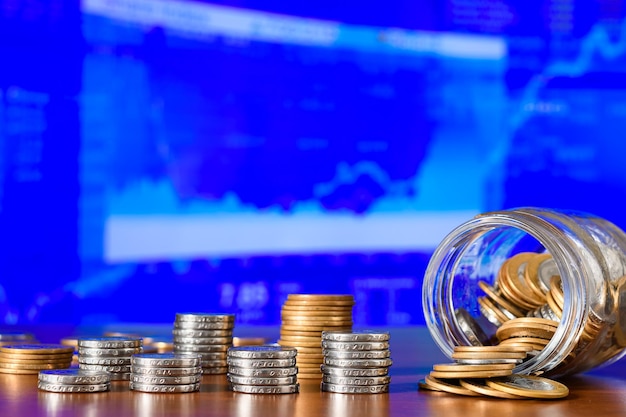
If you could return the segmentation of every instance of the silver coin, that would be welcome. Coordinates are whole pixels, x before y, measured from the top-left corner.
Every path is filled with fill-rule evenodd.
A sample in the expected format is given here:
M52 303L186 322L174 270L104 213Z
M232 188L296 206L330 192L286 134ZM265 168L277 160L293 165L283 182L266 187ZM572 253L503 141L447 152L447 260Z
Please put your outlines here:
M539 280L538 280L541 290L546 294L550 289L550 284L552 277L556 275L560 275L560 272L553 258L548 258L539 264L538 268L537 273Z
M38 389L51 392L55 392L60 393L64 392L71 393L91 393L108 391L110 388L110 383L98 384L58 384L41 381L38 381Z
M324 357L323 361L324 365L347 368L376 368L387 367L391 366L393 362L390 358L380 359L336 359Z
M98 357L129 357L134 354L142 353L144 347L126 348L92 348L78 347L78 354L83 356Z
M173 329L172 332L174 338L178 337L187 338L202 338L225 337L232 337L233 333L231 329L225 330L205 330L183 329Z
M137 391L153 393L181 393L194 392L199 391L201 383L199 383L176 385L164 385L144 384L133 382L131 381L129 385L130 389Z
M390 350L359 351L346 351L338 350L326 349L322 352L325 357L336 359L382 359L390 357Z
M244 368L280 368L291 367L296 365L296 358L282 359L258 359L236 358L228 358L227 363L231 366L239 367Z
M389 350L389 341L377 342L336 342L334 341L322 340L322 348L325 349L348 350L352 351L377 350Z
M84 370L98 371L102 371L112 373L126 373L131 372L131 365L107 365L87 364L79 363L79 369Z
M245 368L234 366L228 366L228 373L232 375L236 375L249 377L268 378L275 378L291 376L296 375L298 371L298 367L276 368L266 368L268 369L260 368L259 369L253 368Z
M374 386L378 385L389 384L391 378L388 376L362 377L341 377L329 375L323 375L322 381L327 383L340 385L363 386Z
M244 393L257 394L288 394L295 393L299 392L299 384L295 384L287 385L267 386L245 385L231 384L231 389L236 392Z
M227 366L227 361L228 360L225 359L221 360L202 360L201 363L202 368L219 367L223 367Z
M78 359L78 364L101 365L111 366L130 365L131 363L131 357L117 358L90 357L80 356L79 354Z
M231 347L228 351L228 356L232 358L264 359L283 359L294 358L297 354L297 348L268 345L264 345L262 346L249 346Z
M332 331L322 331L322 340L342 342L377 342L388 341L390 340L390 336L389 332L380 332L372 330L353 330L352 332Z
M469 343L476 346L489 344L489 338L477 321L464 308L457 308L455 311L455 317L461 330L468 340Z
M202 374L202 367L195 367L173 368L160 368L140 366L136 365L132 365L132 373L135 375L143 375L166 376L186 376L193 375Z
M197 337L189 337L173 336L173 344L192 345L232 345L233 341L233 337L207 337L203 338Z
M362 394L368 394L387 393L389 390L389 384L382 385L366 386L340 385L322 382L321 385L321 390L327 392L341 393Z
M518 364L522 362L522 359L455 359L455 362L459 364L473 365L492 364Z
M187 384L192 384L201 382L202 374L182 376L149 376L143 375L131 374L130 379L132 382L142 384L174 385Z
M112 336L110 337L103 337L81 338L78 339L78 347L95 348L103 349L104 348L129 348L138 347L143 345L143 338L124 337Z
M297 383L297 376L275 377L269 378L253 377L239 376L241 375L228 374L228 379L231 383L241 385L259 385L263 386L286 385L292 385Z
M185 344L175 343L173 348L175 352L180 352L201 353L222 352L226 352L230 346L226 345L207 345L189 344Z
M544 304L544 305L540 307L540 309L541 317L550 320L557 322L561 322L559 317L552 309L549 305L550 304Z
M227 366L222 366L224 367L204 367L202 371L203 375L212 375L225 374L229 371Z
M148 354L145 353L141 354L132 355L132 365L149 366L159 368L165 368L174 367L179 368L192 367L196 367L200 366L201 360L201 356L197 354L165 353L158 353Z
M235 314L207 313L177 313L175 317L176 322L189 322L212 323L221 323L226 322L233 323L235 319Z
M366 377L383 376L387 375L389 371L389 367L373 368L345 368L325 365L321 365L321 369L323 374L342 377Z
M39 371L38 380L44 382L54 384L67 384L74 385L87 384L96 385L110 382L110 373L103 371L92 371L76 368L70 368L68 369L46 370Z
M191 352L179 351L175 351L176 353L185 354L185 353L198 355L200 356L202 361L220 360L225 361L227 358L227 352Z
M185 330L232 330L234 327L234 323L226 322L205 322L183 321L179 321L174 323L174 330Z

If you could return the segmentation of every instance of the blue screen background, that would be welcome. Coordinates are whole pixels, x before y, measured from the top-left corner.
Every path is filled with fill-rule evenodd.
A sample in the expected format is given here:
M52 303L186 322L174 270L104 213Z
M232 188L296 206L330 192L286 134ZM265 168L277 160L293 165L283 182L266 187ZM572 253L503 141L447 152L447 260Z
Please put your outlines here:
M179 311L235 312L240 324L279 324L281 304L289 293L350 293L355 295L354 323L365 325L422 325L421 282L431 252L449 231L478 213L521 206L539 206L589 211L626 228L626 215L620 204L626 185L623 157L626 146L626 31L623 1L539 0L530 1L462 0L375 3L322 1L299 4L270 0L228 1L154 0L0 1L0 323L48 323L170 322Z

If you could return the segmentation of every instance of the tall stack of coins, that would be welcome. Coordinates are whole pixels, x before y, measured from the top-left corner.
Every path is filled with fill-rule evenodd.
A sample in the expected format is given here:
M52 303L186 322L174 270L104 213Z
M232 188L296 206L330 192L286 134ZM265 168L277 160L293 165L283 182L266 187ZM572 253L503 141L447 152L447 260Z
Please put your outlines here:
M70 369L54 370L44 370L39 372L38 379L38 388L45 391L56 392L70 392L91 393L107 391L110 389L110 373L103 371L90 371L74 368Z
M289 294L281 309L281 324L279 345L296 348L298 352L297 358L298 378L303 379L311 378L319 380L322 376L320 366L323 360L321 341L322 331L351 331L353 323L352 312L354 304L354 299L352 295Z
M173 350L177 353L188 353L201 354L203 374L227 374L227 349L233 345L233 333L235 318L235 314L193 313L177 313L175 320L173 332Z
M322 343L324 360L321 368L323 375L321 386L322 391L353 394L362 393L372 394L388 392L390 383L389 368L392 364L390 357L389 341L390 337L389 332L378 332L365 330L357 332L335 332L323 331L322 336Z
M545 378L513 374L514 366L524 360L527 354L532 348L526 345L520 346L506 345L508 346L456 346L453 355L454 363L433 365L433 371L417 384L421 390L426 390L444 392L468 396L485 396L509 399L551 399L562 398L568 395L569 389L561 383Z
M142 352L143 340L139 337L105 336L101 337L78 338L78 361L80 369L87 370L105 371L111 373L111 380L130 380L131 360L132 355Z
M130 383L130 390L146 392L167 393L182 393L199 391L202 377L201 356L197 354L155 353L144 353L132 355Z
M293 348L269 345L251 346L231 347L228 352L228 377L232 391L237 392L259 394L283 394L296 393L300 390L297 381L297 373L296 362L297 350Z
M72 360L73 348L57 344L17 344L13 345L0 346L0 373L23 374L38 374L40 370L61 369L69 368Z

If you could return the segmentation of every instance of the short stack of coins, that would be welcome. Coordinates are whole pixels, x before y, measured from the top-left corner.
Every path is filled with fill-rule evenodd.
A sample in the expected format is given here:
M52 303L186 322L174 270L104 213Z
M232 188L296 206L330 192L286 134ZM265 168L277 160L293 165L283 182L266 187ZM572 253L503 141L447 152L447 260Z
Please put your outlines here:
M198 354L160 353L144 353L132 355L130 383L130 390L155 393L180 393L195 392L200 390L202 375L202 357Z
M73 352L73 348L57 344L15 344L0 346L0 373L21 374L38 374L40 370L62 369L69 368L71 364Z
M205 313L177 313L174 324L173 335L173 352L178 353L190 353L199 354L202 358L203 374L226 374L228 369L227 364L227 350L233 345L233 331L235 323L235 314Z
M297 359L298 379L321 379L322 375L320 368L323 360L321 341L322 331L351 331L353 323L353 313L354 299L353 295L294 294L289 294L281 309L281 323L279 345L296 348L298 352Z
M508 399L551 399L564 398L569 394L569 390L565 385L550 379L536 376L518 375L513 373L514 367L525 359L527 354L532 348L528 346L456 346L452 357L456 362L445 364L437 364L433 366L433 371L417 384L421 390L444 392L468 396L484 396Z
M372 394L388 392L390 382L389 369L392 364L389 346L390 336L388 332L381 332L366 330L355 332L326 331L322 332L323 362L321 369L323 376L321 386L322 391L338 393L363 394Z
M295 348L283 347L275 345L263 345L259 346L251 346L231 347L228 352L228 378L232 390L236 392L255 394L289 394L299 392L299 385L297 381L297 375L296 358L298 353Z
M108 391L110 388L110 373L103 371L91 371L74 368L69 369L55 370L43 370L39 372L38 379L38 388L44 391L55 392L78 393L92 393Z
M131 362L132 355L142 352L143 341L141 337L105 336L101 337L87 337L78 339L78 361L79 369L88 370L104 371L109 372L111 376L111 380L130 380Z

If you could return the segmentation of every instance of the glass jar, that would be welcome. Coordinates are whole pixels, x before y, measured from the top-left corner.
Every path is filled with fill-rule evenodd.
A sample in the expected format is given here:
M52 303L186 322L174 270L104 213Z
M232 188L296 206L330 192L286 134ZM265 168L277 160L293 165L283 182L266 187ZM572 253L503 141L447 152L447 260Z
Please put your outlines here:
M455 346L500 343L498 330L504 323L517 317L543 317L553 321L555 329L540 347L535 347L526 360L516 366L514 372L524 374L563 376L583 372L615 361L624 355L626 344L626 234L611 222L588 213L530 207L525 207L481 214L452 230L442 241L432 255L423 281L423 309L429 331L438 347L451 359Z

